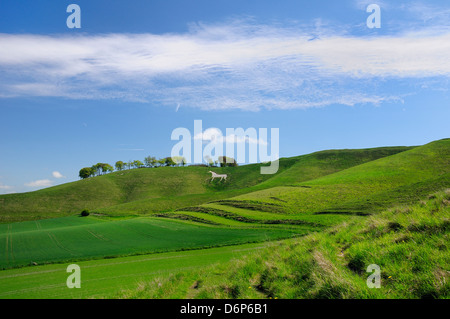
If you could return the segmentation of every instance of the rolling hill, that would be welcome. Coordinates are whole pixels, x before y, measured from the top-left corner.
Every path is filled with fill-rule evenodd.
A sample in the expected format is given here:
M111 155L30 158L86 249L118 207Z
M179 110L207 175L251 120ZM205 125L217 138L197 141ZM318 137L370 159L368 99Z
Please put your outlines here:
M239 216L256 219L258 223L263 223L267 220L278 220L282 219L309 222L316 222L322 225L329 225L331 220L338 220L337 215L369 215L400 203L411 203L433 192L450 187L450 139L445 139L361 164L313 179L294 183L292 176L289 185L276 186L243 194L223 200L218 200L200 205L180 209L182 214L191 215L195 211L197 218L213 215L231 219L235 219ZM281 174L294 170L298 172L302 167L292 167ZM277 181L284 178L280 177L273 177ZM262 184L271 183L269 179ZM319 218L326 214L327 218Z
M4 195L0 195L0 223L73 215L84 209L97 210L102 213L126 215L168 211L186 206L195 205L219 199L223 199L261 189L300 182L316 178L348 168L411 149L410 147L385 147L361 150L339 150L323 151L302 156L280 159L280 169L276 175L260 175L260 164L255 164L224 168L213 168L217 173L225 173L230 176L228 183L209 183L210 174L208 172L211 168L190 166L173 168L174 167L146 168L122 171L56 186L33 192Z

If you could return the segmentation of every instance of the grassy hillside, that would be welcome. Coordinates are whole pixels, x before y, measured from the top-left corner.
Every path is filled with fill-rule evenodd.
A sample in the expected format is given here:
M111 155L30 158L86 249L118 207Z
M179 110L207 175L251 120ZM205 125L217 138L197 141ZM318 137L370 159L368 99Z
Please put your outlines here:
M399 202L410 202L445 187L450 187L450 139L445 139L373 161L318 178L288 186L275 187L235 197L234 200L249 201L257 201L285 206L285 211L292 214L313 213L372 213Z
M351 155L346 151L336 151L335 156L327 156L324 161L316 159L324 154L316 153L303 157L288 169L251 189L258 189L263 185L275 185L282 180L287 184L254 191L224 199L218 198L208 203L179 208L173 213L168 213L166 217L189 219L215 220L224 224L239 222L263 225L271 224L288 225L304 224L313 226L319 229L332 226L345 221L349 215L369 215L401 203L412 203L432 192L450 187L450 139L435 142L371 161L311 180L301 181L304 176L312 176L316 171L305 163L314 163L324 171L330 172L330 162L347 164ZM303 171L296 183L292 176L296 176ZM315 160L305 162L305 158L315 157ZM354 152L360 155L367 151ZM288 173L292 175L283 176Z
M143 199L139 201L130 202L103 208L97 211L104 213L124 215L128 213L143 214L158 212L165 212L184 207L228 198L264 189L306 181L329 174L387 156L393 155L414 148L412 147L386 147L358 150L337 150L323 151L296 157L280 159L280 169L275 175L261 175L259 169L261 165L249 165L233 168L224 168L219 170L229 175L229 182L225 184L210 184L208 178L206 184L210 191L198 194ZM248 173L251 167L251 174Z
M260 184L263 188L281 185L287 186L296 185L301 182L312 180L324 176L329 175L348 168L356 166L412 149L415 147L381 147L379 148L348 150L350 149L340 150L332 150L322 151L302 156L296 158L295 163L289 169L283 170L267 181Z
M33 192L7 195L0 196L0 218L2 222L44 218L68 215L87 209L91 210L141 200L148 200L162 198L172 198L178 196L211 193L215 191L213 186L207 183L210 169L203 167L181 167L177 168L165 167L158 168L146 168L122 171L65 184ZM259 181L259 165L249 165L240 167L232 176L238 181L238 187L247 187L253 185ZM228 171L219 168L215 171Z
M275 244L268 248L235 260L220 266L215 266L200 272L181 272L140 283L137 287L118 294L119 298L304 298L450 298L450 256L449 252L450 208L450 188L414 205L397 207L367 218L355 219L323 232L312 234L305 237ZM366 284L367 277L371 274L365 271L372 263L381 267L381 289L369 289Z
M209 182L211 168L199 167L184 167L174 168L168 167L128 170L52 187L34 192L4 195L0 195L0 219L1 223L71 215L84 209L97 210L103 213L125 215L167 211L191 205L195 205L214 200L223 199L257 190L281 185L297 183L316 178L383 157L388 156L410 149L405 147L390 147L361 150L340 150L324 151L297 157L280 159L280 169L276 175L260 175L260 164L246 165L234 168L214 168L214 172L229 174L229 181L225 183Z

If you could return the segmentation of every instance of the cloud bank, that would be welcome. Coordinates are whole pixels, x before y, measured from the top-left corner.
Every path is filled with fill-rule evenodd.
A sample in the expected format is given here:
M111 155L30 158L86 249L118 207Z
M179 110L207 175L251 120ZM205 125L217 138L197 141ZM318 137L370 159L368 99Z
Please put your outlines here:
M53 183L52 181L47 179L42 179L44 180L38 180L27 183L25 183L25 186L30 187L49 187L53 185Z
M387 101L401 100L401 95L388 93L372 82L377 81L382 83L406 79L414 81L433 78L449 78L450 71L450 31L440 30L410 32L381 36L356 36L324 30L319 34L301 26L285 28L279 26L257 25L240 21L235 21L225 25L193 25L189 32L181 34L118 34L65 36L24 34L20 35L0 34L0 71L3 75L0 81L0 98L29 96L62 97L72 99L115 99L165 105L178 109L180 105L208 110L225 109L241 109L245 110L306 108L338 104L344 105L377 104Z
M9 190L13 188L13 187L8 185L4 185L0 183L0 190Z

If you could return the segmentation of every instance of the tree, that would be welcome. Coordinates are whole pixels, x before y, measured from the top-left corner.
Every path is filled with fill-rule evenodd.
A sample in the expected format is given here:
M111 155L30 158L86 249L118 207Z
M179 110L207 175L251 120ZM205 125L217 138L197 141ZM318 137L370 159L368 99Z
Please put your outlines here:
M174 165L180 165L184 166L186 163L186 159L184 157L180 156L173 156L172 158L171 156L171 160L176 164Z
M223 156L219 156L218 159L221 167L234 167L238 166L238 165L234 158Z
M134 166L132 167L139 168L140 168L144 166L144 165L141 161L137 160L135 160L132 165Z
M86 168L82 168L79 172L79 177L83 179L85 179L90 177L95 174L94 173L91 167L84 167Z
M122 161L117 161L115 164L115 166L116 170L121 171L124 169L125 165L126 164Z
M106 163L102 163L101 169L103 174L110 172L113 172L114 170L114 168L110 165Z
M133 160L132 162L131 160L127 162L126 165L128 169L134 168L133 167Z
M92 172L92 176L97 176L101 175L101 163L98 163L94 165L91 168Z
M163 166L165 163L165 159L163 158L164 159L159 159L157 162L159 166Z
M205 161L209 164L206 164L210 167L213 167L214 166L214 162L212 158L209 156L207 155L204 157Z
M93 172L92 176L93 175L98 175L96 176L102 175L106 173L114 171L113 167L110 165L106 163L98 163L94 165L91 168Z
M144 162L147 167L151 167L155 166L157 161L155 157L149 156L144 159Z
M176 163L171 157L167 157L163 159L164 161L165 166L175 166L176 164Z

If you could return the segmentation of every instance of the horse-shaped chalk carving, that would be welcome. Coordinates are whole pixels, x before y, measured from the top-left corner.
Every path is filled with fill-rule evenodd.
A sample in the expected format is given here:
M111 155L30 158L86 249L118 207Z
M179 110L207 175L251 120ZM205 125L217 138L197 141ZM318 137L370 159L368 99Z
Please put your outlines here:
M227 178L227 174L218 174L214 172L210 171L208 172L212 174L211 182L212 181L216 178L220 178L220 181L224 179L225 181Z

